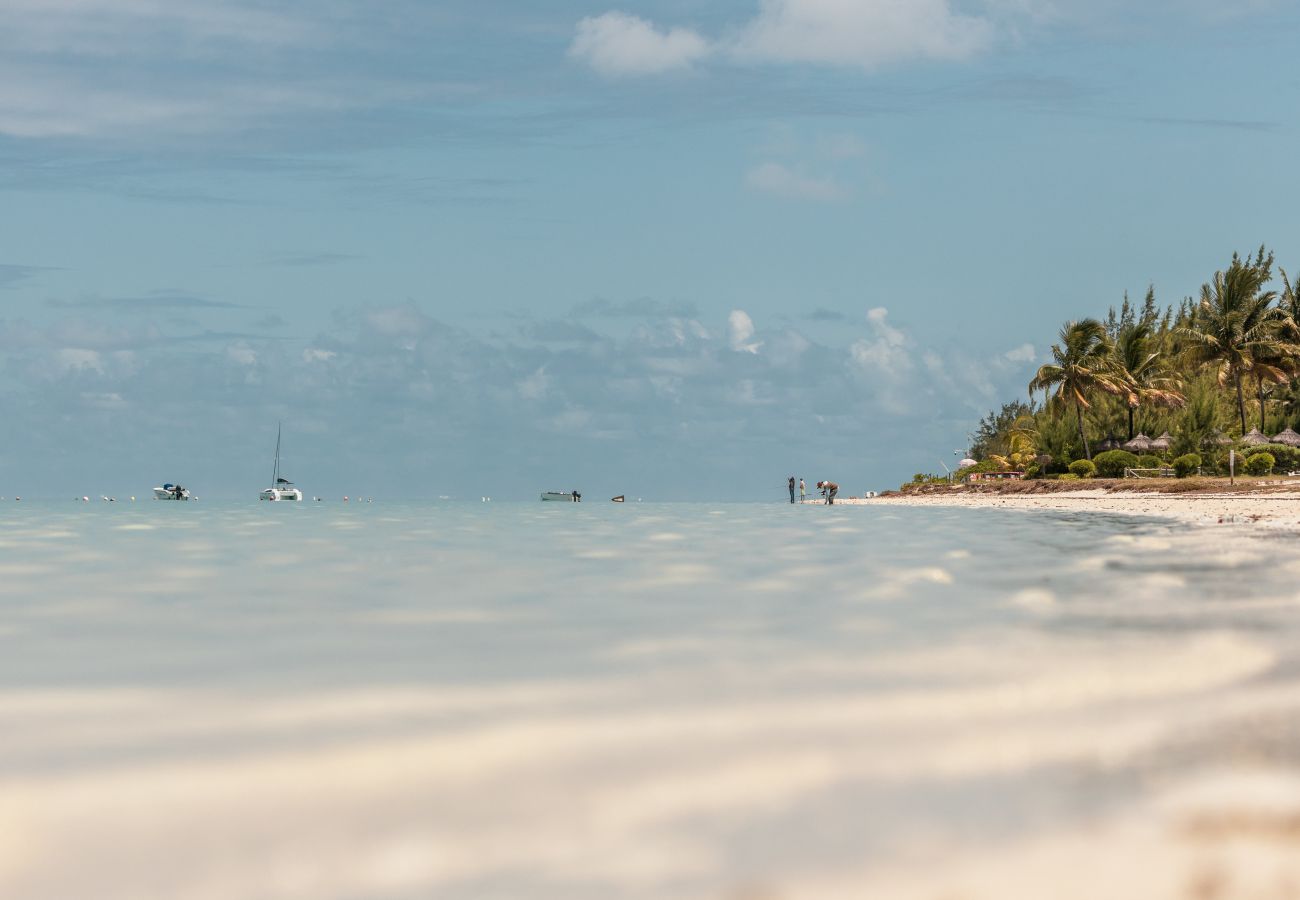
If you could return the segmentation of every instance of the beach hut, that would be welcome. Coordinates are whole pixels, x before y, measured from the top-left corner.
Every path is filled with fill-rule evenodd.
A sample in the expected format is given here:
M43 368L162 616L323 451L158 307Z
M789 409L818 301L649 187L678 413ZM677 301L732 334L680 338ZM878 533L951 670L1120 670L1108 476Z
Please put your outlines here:
M1140 432L1136 437L1122 445L1125 450L1138 453L1151 450L1152 439Z
M1300 435L1289 427L1283 431L1275 435L1271 438L1271 442L1292 447L1300 447Z
M1159 451L1168 451L1172 445L1173 437L1167 430L1157 438L1151 441L1149 449Z
M1247 446L1269 443L1269 438L1257 429L1252 428L1247 434L1242 437L1240 443Z

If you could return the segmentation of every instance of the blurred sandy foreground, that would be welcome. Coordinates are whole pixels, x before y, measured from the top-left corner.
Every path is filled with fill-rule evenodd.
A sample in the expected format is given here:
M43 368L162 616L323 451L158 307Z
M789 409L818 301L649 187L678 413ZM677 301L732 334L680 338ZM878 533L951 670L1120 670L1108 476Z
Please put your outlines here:
M1283 898L1300 896L1300 779L1296 767L1300 685L1256 677L1275 664L1263 643L1226 633L1189 637L1154 655L1140 638L1114 641L1100 669L1092 638L1047 645L1011 634L994 663L976 646L865 661L852 674L889 675L899 686L870 696L801 694L736 705L690 678L444 690L416 689L260 696L162 691L8 692L0 700L7 777L0 787L0 896L11 898L230 900L234 898L589 897L829 900L833 898ZM1026 809L1024 787L1043 777L1074 782L1075 803ZM898 807L869 835L860 826L871 804ZM917 807L930 803L950 805L939 833ZM941 670L951 677L928 687L912 686L914 674ZM1111 797L1091 807L1089 783Z

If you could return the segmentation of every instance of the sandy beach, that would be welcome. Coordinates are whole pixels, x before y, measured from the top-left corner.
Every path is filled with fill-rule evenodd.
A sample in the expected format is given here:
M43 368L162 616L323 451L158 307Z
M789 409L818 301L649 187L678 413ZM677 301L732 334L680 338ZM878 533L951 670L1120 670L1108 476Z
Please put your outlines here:
M1245 492L1165 493L1087 489L1044 494L1012 494L993 492L970 492L955 490L950 493L896 494L851 502L887 505L967 507L1070 511L1091 511L1115 514L1162 517L1204 524L1256 524L1265 526L1300 529L1300 491L1259 493Z

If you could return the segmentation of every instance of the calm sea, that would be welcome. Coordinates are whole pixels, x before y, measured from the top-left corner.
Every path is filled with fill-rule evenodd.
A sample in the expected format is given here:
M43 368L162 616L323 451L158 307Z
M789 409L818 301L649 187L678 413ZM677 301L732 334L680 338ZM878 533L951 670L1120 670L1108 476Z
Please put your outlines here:
M0 897L25 900L494 898L708 898L754 900L901 897L1236 897L1230 892L1194 894L1197 885L1276 883L1300 857L1299 541L1238 526L1200 528L1120 516L856 506L598 503L260 504L255 502L0 504Z

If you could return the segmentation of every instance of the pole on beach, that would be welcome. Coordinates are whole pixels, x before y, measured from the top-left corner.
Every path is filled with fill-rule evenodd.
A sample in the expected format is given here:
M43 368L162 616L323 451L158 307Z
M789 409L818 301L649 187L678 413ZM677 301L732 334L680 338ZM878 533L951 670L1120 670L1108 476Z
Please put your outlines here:
M1229 459L1230 465L1230 486L1235 484L1235 449L1230 449L1230 455Z

